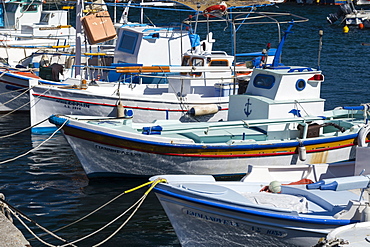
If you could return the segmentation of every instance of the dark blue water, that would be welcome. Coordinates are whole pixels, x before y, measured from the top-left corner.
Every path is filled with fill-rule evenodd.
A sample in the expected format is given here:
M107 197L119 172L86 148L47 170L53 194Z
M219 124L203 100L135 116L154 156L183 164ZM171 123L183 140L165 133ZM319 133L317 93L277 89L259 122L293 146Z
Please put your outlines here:
M7 200L18 209L37 222L48 229L55 230L80 218L124 191L146 182L146 179L102 180L89 181L73 152L61 135L57 135L38 149L14 161L0 165L0 192L5 194ZM370 42L370 30L351 29L349 33L343 34L341 26L327 24L325 17L329 14L337 11L338 6L325 6L285 4L267 9L269 11L285 11L309 18L309 22L297 24L293 28L293 33L288 38L283 53L282 62L287 65L318 66L319 29L324 30L323 43L320 65L326 77L322 87L322 97L327 99L327 109L343 105L357 105L368 101L367 96L370 46L362 46L363 42ZM120 232L103 246L179 246L177 238L164 212L155 196L151 193L136 214ZM140 198L145 190L141 190L124 196L94 216L71 227L57 233L67 240L77 239L94 231L120 214ZM237 52L262 50L269 41L275 48L277 44L276 28L272 31L266 32L273 27L255 26L243 28L238 34ZM33 135L28 131L13 137L0 139L0 161L12 158L31 150L49 136ZM0 117L0 137L29 126L29 115L24 113ZM224 23L214 29L216 41L215 50L224 50L231 52L228 29L224 31ZM124 218L93 237L76 244L80 246L90 246L103 240L115 230L126 219ZM17 222L16 223L28 239L33 237ZM54 244L62 244L51 237L43 237L47 241ZM30 240L33 246L45 246L35 240ZM31 227L39 233L36 227ZM256 242L255 246L262 246ZM268 246L275 246L274 242Z

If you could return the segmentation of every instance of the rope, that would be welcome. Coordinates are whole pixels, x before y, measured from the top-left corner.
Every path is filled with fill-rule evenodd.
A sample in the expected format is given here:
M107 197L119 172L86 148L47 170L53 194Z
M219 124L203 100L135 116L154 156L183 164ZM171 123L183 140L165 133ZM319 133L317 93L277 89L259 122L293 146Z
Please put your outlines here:
M36 126L48 120L48 118L45 119L35 124L24 129L18 131L14 133L3 136L0 136L0 140L1 139L13 136L23 132Z
M97 212L117 199L124 195L139 189L150 184L154 182L155 181L151 181L143 184L131 189L127 190L120 194L115 197L109 201L91 212L90 213L75 221L52 232L56 232L71 226L85 219L93 214Z
M92 236L106 228L115 222L122 217L128 212L135 207L135 208L125 221L111 234L106 238L102 241L93 246L96 247L101 245L106 242L119 232L129 221L134 215L138 210L148 195L157 184L163 182L167 181L164 179L158 178L158 179L143 184L131 189L125 191L89 214L90 215L115 200L119 197L125 194L132 192L150 184L151 184L150 188L146 191L142 197L121 214L111 221L109 222L99 229L79 239L69 242L55 234L56 231L53 232L48 230L27 216L19 210L14 207L4 200L4 197L0 197L0 202L4 204L9 210L20 222L34 237L42 243L48 246L52 247L56 247L75 246L74 244ZM47 233L60 240L66 243L62 245L55 245L48 243L35 234L19 216L21 216L30 222L34 223L38 227ZM64 227L57 230L59 230L67 227ZM66 121L61 127L65 125ZM86 216L79 220L86 218ZM70 224L66 226L73 225Z
M8 103L13 101L14 100L18 99L20 97L24 94L31 90L31 88L35 87L33 86L29 88L22 93L17 95L17 96L11 99L4 103L0 104L0 106L2 106L8 104ZM17 89L19 90L23 90L23 88L21 89Z
M31 102L29 99L26 103L15 109L1 116L0 117L1 118L5 117L17 111L27 105L31 103ZM42 92L44 93L36 98L40 98L43 95L50 90L52 89L50 88L49 88L44 92ZM12 100L9 100L11 101L17 98L18 97L23 94L23 93L17 96L17 97L12 99ZM35 86L33 86L29 88L26 92L30 90L30 89L34 87ZM3 105L7 104L9 101L7 103L6 101Z
M139 199L140 202L133 212L131 214L121 226L116 229L113 233L104 240L97 244L92 247L95 247L99 246L104 243L110 239L124 227L127 223L130 220L140 207L150 192L158 183L162 182L166 182L166 180L164 179L159 178L155 180L154 179L153 183L150 188L146 191L141 199ZM125 214L124 212L123 214L118 217L117 218L117 219ZM116 219L112 222L113 223ZM129 211L129 210L130 209L126 210Z
M131 192L149 184L152 184L150 188L145 192L143 196L125 211L114 219L103 226L99 229L83 237L64 245L59 246L64 247L69 245L70 244L74 244L90 237L98 233L106 228L115 222L122 217L133 208L137 205L137 206L134 210L120 227L119 227L109 236L104 240L93 246L98 246L104 243L114 236L118 231L122 229L138 210L149 193L158 183L167 181L164 179L156 179L156 180L149 182L134 188L130 190L128 190L120 194L121 195ZM99 208L99 209L107 205L112 201L116 199L118 197L116 197L110 201ZM88 214L91 215L92 213Z
M69 120L67 120L55 131L45 140L39 144L39 145L23 154L20 155L10 159L4 161L0 161L0 164L2 164L10 162L22 157L37 149L41 146L46 142L52 138L60 129L62 129L67 122Z
M58 239L64 242L68 242L67 241L60 237L54 234L50 231L45 228L27 216L19 210L15 208L7 202L4 199L0 198L0 202L4 203L8 208L10 211L20 222L31 234L35 236L35 238L46 245L54 247L57 247L55 246L47 243L36 235L24 222L18 215L18 214L30 222L34 223L37 226L41 229Z

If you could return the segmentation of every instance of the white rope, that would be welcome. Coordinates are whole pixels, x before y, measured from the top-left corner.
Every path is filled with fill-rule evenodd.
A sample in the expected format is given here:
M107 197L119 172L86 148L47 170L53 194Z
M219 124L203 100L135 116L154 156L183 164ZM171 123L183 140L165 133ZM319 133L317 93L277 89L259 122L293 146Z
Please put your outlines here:
M17 111L27 105L31 103L30 100L29 101L17 108L5 114L0 116L0 118L6 117L7 116ZM44 94L49 91L51 88L49 88L44 92L43 93L43 94L35 98L38 98L42 96L42 95L46 95Z
M140 199L131 206L125 211L114 219L103 226L99 229L79 239L75 240L69 243L72 244L79 242L96 234L103 230L107 227L112 224L127 213L129 211L136 205L139 203L140 203L138 207L142 204L142 202L146 197L146 195L143 195ZM61 247L64 247L69 245L67 244L63 245L59 246ZM134 212L135 212L138 210L136 209ZM131 218L132 216L128 217Z
M41 146L46 142L52 138L60 129L62 129L67 122L69 120L67 120L55 131L45 140L39 144L39 145L23 154L20 155L16 157L3 161L0 162L0 164L2 164L10 162L22 157L37 149Z
M15 100L24 94L28 92L29 92L29 90L33 87L29 88L20 94L4 103L0 104L0 106L6 105L7 104Z
M6 135L4 136L0 136L0 140L1 139L13 136L23 132L36 126L48 120L48 118L45 119L39 122L34 125L28 127L24 129L18 131L11 134Z
M133 216L137 211L140 207L146 198L147 196L147 194L146 194L139 200L139 204L138 205L126 220L126 221L119 226L112 234L102 241L99 243L92 246L95 247L99 246L104 243L110 239L122 229ZM120 215L119 217L121 217Z
M57 246L50 244L46 242L42 239L37 236L20 218L15 212L12 212L12 213L25 228L38 240L42 243L48 246L53 247L57 247Z

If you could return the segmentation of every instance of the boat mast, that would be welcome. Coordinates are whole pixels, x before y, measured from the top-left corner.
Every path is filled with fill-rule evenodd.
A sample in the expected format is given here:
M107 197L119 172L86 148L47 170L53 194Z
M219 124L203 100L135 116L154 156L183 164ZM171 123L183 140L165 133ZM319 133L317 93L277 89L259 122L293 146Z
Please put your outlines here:
M83 3L82 0L77 0L76 9L76 43L75 62L75 77L77 77L81 75L81 67L80 69L81 61L81 39L82 33L81 23L82 11L82 7Z

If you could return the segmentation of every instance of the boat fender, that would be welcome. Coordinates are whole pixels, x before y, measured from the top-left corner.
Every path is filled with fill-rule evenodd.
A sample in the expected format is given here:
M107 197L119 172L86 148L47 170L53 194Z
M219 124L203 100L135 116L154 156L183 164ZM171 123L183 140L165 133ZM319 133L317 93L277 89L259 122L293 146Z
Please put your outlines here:
M217 113L220 109L220 107L215 104L207 104L209 105L205 105L193 106L188 112L189 114L193 116L201 116L206 115L213 114Z
M307 154L306 149L302 142L300 142L298 149L299 158L301 161L305 161L307 157Z
M118 118L126 116L125 115L125 108L123 106L121 101L118 101L117 106L116 104L117 110L117 116Z
M358 133L358 138L357 142L359 147L366 147L369 145L366 142L367 135L370 133L370 125L366 125L362 127Z
M361 216L361 221L364 222L369 222L370 220L370 207L368 203L365 208L363 210Z

